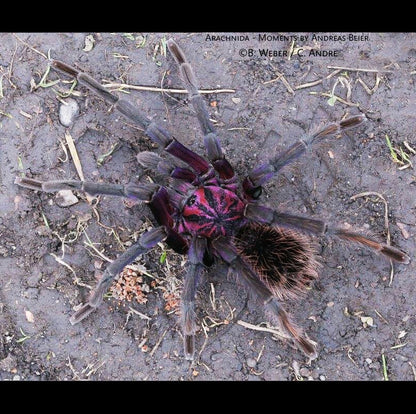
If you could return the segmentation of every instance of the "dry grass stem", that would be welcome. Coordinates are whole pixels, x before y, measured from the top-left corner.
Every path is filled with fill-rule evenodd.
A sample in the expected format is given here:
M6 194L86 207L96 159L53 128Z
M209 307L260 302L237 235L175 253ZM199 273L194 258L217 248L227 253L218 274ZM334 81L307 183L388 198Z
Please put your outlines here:
M66 131L65 134L65 139L67 144L73 161L79 177L81 181L85 181L85 180L82 168L78 154L72 137L68 131ZM96 198L86 193L86 198L89 204L93 204L93 203Z
M317 95L330 98L333 98L346 105L355 107L359 107L359 105L360 104L347 101L340 97L332 94L331 93L319 92L308 92L313 95Z
M103 86L110 89L120 89L118 90L128 89L142 91L158 92L165 93L188 94L188 91L185 89L174 89L157 87L149 86L136 85L132 85L121 83L113 83L103 80L103 82L108 82L103 84ZM199 90L199 94L206 94L227 93L233 93L237 92L233 89L221 88L219 89L205 89Z
M109 258L97 249L94 245L94 244L90 239L85 230L84 229L84 234L87 239L87 241L84 241L84 244L89 247L93 249L96 252L99 257L108 262L113 262L113 260Z
M236 323L246 328L258 331L267 332L285 339L290 339L290 337L278 329L277 328L273 328L263 327L258 325L254 325L244 321L240 320L239 319Z
M70 152L72 158L79 177L81 181L85 181L84 176L78 154L72 137L69 132L65 131L65 139Z
M387 236L386 239L386 243L389 247L391 243L391 238L389 226L388 211L388 205L386 199L380 193L371 191L366 191L368 192L363 192L355 195L350 198L352 200L356 200L357 198L371 196L375 196L377 197L383 202L384 206L384 224L386 231ZM393 262L390 258L390 273L389 286L392 284L394 275L394 267Z
M87 366L80 372L83 374L86 372L85 376L86 376L87 379L98 371L98 369L102 367L106 362L105 360L104 360L100 362L98 361L91 363L87 364ZM85 371L89 370L88 372Z
M16 39L22 43L27 47L33 51L39 54L46 59L49 57L42 52L33 47L26 42L22 40L19 36L14 33L13 34L13 35Z
M329 75L324 78L314 81L302 84L295 87L295 90L297 90L312 87L321 84L324 80L329 79L337 74L342 71L339 69L337 70L335 70L329 74Z
M92 288L92 286L88 285L81 281L81 280L76 274L76 273L71 266L66 263L65 261L54 254L52 253L49 254L60 264L64 266L70 270L73 273L74 277L74 282L76 285L85 287L91 290Z
M169 331L167 330L165 330L153 348L149 354L150 356L154 356L153 355L159 346L167 332Z
M416 381L416 370L412 363L409 361L408 362L412 370L414 378L414 381Z
M66 365L69 367L73 374L73 378L71 379L81 380L80 376L78 374L74 368L71 361L70 357L68 355L68 363Z
M408 142L407 141L403 141L403 144L406 148L407 149L414 155L416 155L416 150L410 146Z
M375 313L380 317L380 319L388 325L389 325L388 321L382 316L380 312L375 309Z
M358 77L357 81L363 86L366 92L370 95L371 95L376 92L382 79L379 75L377 72L376 77L375 85L370 89L364 81L359 77Z
M263 86L264 85L276 82L280 80L281 80L284 85L290 93L294 94L295 92L291 86L282 73L276 71L277 75L277 77L271 80L263 82Z
M371 69L361 68L348 67L336 66L332 66L330 65L326 67L329 69L336 69L344 71L361 72L380 73L391 73L394 71L388 70Z
M150 317L138 311L130 306L129 307L129 311L130 309L129 313L133 313L137 315L142 319L150 321L151 319Z

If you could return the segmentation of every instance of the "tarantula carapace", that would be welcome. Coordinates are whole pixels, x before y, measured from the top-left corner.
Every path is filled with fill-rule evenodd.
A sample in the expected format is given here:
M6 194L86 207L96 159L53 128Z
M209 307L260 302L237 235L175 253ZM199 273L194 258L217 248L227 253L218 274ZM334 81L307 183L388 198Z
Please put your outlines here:
M192 361L194 354L194 340L196 329L195 298L201 273L217 260L224 261L240 283L260 301L270 317L294 343L310 357L316 356L316 344L299 328L294 325L281 304L281 299L297 297L317 278L317 264L309 239L302 234L327 235L358 243L399 262L408 263L409 259L405 253L393 247L352 231L330 226L322 220L279 211L259 204L263 185L276 175L280 169L303 154L310 146L329 136L335 135L362 124L366 117L361 114L327 125L295 142L285 150L254 169L241 180L235 174L233 168L224 156L216 131L210 119L206 103L199 92L193 71L184 54L172 38L166 44L178 65L181 77L186 87L202 131L207 160L183 145L167 130L145 116L132 104L112 93L88 75L58 60L51 61L52 68L71 76L100 96L134 123L144 129L146 135L172 157L163 157L151 152L142 152L137 157L141 166L169 177L167 186L145 183L121 185L71 180L41 181L26 177L16 177L16 184L35 190L51 192L67 189L83 191L91 195L106 195L126 197L147 203L158 226L147 232L107 267L87 303L81 306L69 320L74 324L80 322L98 307L113 280L127 265L162 241L178 253L189 255L184 277L181 310L185 357ZM175 158L184 162L179 165Z

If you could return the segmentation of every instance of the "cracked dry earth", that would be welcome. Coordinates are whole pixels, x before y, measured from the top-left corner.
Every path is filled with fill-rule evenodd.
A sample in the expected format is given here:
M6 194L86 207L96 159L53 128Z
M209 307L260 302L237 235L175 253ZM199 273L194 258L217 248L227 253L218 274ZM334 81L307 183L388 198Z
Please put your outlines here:
M247 40L210 40L205 33L0 33L0 379L5 380L337 380L414 380L416 327L415 262L415 161L416 65L415 33L368 33L368 40L359 41L307 38L260 39L252 32ZM140 150L158 150L143 133L100 99L52 70L47 74L48 54L83 69L100 81L168 88L182 88L173 59L164 52L165 39L173 37L186 52L203 89L230 89L235 92L218 92L205 95L227 157L240 175L308 132L315 125L363 112L369 121L360 129L325 141L285 170L264 189L263 201L284 211L324 218L332 223L366 230L385 241L388 228L392 244L407 252L412 259L409 265L391 265L387 260L359 247L326 238L317 239L321 276L303 300L285 304L297 322L318 345L318 358L309 362L305 356L275 335L266 322L262 308L228 277L225 267L219 264L205 276L197 297L198 326L196 360L191 364L184 359L177 312L185 260L162 244L138 260L128 275L136 277L137 285L120 284L93 315L73 327L68 321L75 307L84 301L109 260L120 254L142 232L154 223L146 206L104 196L92 203L84 194L76 193L73 205L65 206L54 195L22 189L13 184L17 175L25 174L38 179L79 178L68 144L73 140L85 179L124 183L147 177L134 158ZM204 147L195 117L185 94L124 88L114 93L124 94L149 116L168 126L178 139L202 155ZM62 101L74 100L75 117L62 126L59 113ZM340 50L338 57L307 55L312 50ZM281 56L260 56L259 49L284 50ZM252 56L241 56L246 48L254 49Z

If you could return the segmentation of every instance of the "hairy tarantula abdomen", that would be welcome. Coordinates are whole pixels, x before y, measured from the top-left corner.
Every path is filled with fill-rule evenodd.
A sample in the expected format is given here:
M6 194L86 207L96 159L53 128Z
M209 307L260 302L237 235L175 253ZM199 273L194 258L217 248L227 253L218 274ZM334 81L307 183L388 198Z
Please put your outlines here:
M319 265L315 258L315 252L309 238L291 230L257 223L248 223L240 229L233 240L240 254L257 272L262 281L266 284L273 293L280 298L286 298L295 299L302 295L311 285L318 276L317 269Z

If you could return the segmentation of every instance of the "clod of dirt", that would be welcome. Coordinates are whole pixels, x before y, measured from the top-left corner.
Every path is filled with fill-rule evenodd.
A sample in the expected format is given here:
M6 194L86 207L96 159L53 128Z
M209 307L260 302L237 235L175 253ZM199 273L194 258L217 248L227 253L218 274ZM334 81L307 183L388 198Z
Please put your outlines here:
M73 194L71 190L60 190L56 195L55 200L56 204L60 207L68 207L75 204L79 201L77 197Z
M1 360L0 361L0 370L10 372L16 367L17 363L16 359L10 354L8 354L7 357Z
M59 119L61 123L63 126L68 127L72 124L75 118L79 112L79 107L77 102L73 99L69 98L60 105L59 110Z

